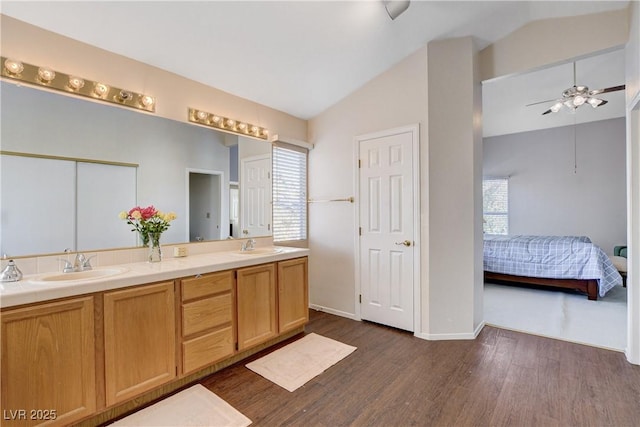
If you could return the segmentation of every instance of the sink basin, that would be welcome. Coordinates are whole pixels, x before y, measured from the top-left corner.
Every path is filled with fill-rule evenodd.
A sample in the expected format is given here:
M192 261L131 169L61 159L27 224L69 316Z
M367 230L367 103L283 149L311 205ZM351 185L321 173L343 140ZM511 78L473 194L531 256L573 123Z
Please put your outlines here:
M53 273L40 276L36 279L31 280L32 282L39 283L56 283L82 281L103 278L120 274L128 270L125 268L104 268L102 269L96 269L78 272L66 273Z
M244 255L254 255L252 256L261 255L269 255L279 253L283 251L283 249L282 248L270 247L264 247L262 248L256 248L252 250L246 251L238 251L234 252L235 254Z

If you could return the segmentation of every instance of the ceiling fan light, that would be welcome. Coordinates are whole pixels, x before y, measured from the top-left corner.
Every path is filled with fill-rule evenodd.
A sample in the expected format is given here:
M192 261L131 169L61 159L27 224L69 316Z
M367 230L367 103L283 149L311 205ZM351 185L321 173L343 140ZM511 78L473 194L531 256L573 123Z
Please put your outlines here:
M563 105L562 102L558 102L556 103L550 107L551 112L556 113L561 109Z
M586 101L587 100L584 96L580 95L576 95L573 99L573 105L577 107L583 105Z
M603 100L596 98L590 97L587 102L594 108L595 108L602 104L603 102Z

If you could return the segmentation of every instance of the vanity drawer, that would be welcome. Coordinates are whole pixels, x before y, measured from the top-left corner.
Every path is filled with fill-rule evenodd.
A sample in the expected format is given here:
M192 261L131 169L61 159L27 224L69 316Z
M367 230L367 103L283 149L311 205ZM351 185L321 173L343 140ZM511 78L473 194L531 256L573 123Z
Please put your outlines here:
M232 290L233 281L233 271L223 271L225 272L213 273L200 276L202 277L197 277L181 280L181 288L182 301L185 301Z
M182 344L183 360L183 371L185 374L216 362L233 354L234 350L234 345L232 329L229 325L229 327L186 341Z
M232 297L230 292L226 294L209 297L192 302L183 304L182 309L182 334L184 337L232 322Z

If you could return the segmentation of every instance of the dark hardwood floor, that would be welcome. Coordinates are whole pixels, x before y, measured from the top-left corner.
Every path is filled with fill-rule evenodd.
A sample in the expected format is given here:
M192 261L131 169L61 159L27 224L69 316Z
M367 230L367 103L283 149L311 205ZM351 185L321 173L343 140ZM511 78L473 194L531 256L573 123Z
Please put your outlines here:
M245 364L273 350L263 352L203 379L201 383L251 419L254 426L410 426L640 426L640 366L630 365L621 353L486 326L476 340L454 341L424 341L406 332L366 322L358 322L313 310L306 330L359 347L354 353L294 392L290 393L246 368Z

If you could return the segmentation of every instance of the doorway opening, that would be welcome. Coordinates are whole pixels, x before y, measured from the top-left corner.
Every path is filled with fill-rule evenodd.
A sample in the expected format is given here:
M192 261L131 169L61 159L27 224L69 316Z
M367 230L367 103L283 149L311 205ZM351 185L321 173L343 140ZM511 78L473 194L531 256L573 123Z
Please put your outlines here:
M188 196L187 205L188 217L188 241L192 242L225 239L228 235L228 227L222 228L223 220L223 173L218 171L196 171L190 170L188 173Z

